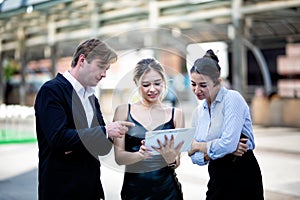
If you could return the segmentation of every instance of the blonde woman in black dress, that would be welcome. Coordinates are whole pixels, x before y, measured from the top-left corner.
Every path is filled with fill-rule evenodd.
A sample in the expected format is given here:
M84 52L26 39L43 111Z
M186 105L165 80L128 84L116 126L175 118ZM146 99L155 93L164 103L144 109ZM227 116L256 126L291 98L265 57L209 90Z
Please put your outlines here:
M180 154L179 150L182 144L174 147L174 140L170 139L166 139L166 141L161 141L160 146L157 150L160 154L153 156L144 144L145 132L149 130L157 130L183 128L185 123L182 110L164 105L161 100L166 86L165 71L159 62L152 58L144 59L137 63L134 72L134 81L137 86L141 100L136 103L117 106L114 117L114 121L123 120L129 121L135 123L135 126L130 128L125 137L114 139L115 160L120 165L126 165L121 196L123 200L143 200L147 199L164 200L183 200L181 186L175 174L175 169L180 165Z

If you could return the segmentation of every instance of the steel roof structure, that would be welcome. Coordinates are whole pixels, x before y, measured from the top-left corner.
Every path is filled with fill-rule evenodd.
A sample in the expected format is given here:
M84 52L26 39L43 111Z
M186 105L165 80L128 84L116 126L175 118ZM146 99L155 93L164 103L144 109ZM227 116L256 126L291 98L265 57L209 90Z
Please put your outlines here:
M60 56L70 56L79 42L87 38L95 37L105 39L115 50L136 49L150 47L170 49L184 55L188 44L204 42L225 41L229 46L229 50L232 54L232 63L235 88L243 92L245 83L245 52L247 48L255 52L264 74L266 90L270 90L267 67L264 62L261 50L276 48L284 48L287 43L295 43L300 42L300 0L148 0L115 0L111 1L103 0L2 0L0 4L0 63L9 56L21 62L24 69L29 60L45 58L50 58L54 61ZM0 81L3 82L1 73Z

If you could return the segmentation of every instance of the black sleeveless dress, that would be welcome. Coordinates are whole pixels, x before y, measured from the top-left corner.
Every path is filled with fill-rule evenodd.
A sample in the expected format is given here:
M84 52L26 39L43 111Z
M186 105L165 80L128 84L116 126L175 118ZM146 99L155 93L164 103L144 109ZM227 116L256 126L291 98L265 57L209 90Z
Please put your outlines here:
M180 184L176 176L175 170L170 168L164 160L161 155L156 155L151 158L126 166L125 171L123 184L121 194L121 198L124 200L182 200L183 196ZM138 151L141 145L141 141L145 139L145 133L147 130L137 121L131 116L130 111L130 105L129 103L128 116L128 121L135 123L135 126L130 128L125 137L125 150L130 152L134 152ZM172 110L172 115L171 119L167 122L155 128L154 130L173 129L175 128L173 120L174 116L174 107Z

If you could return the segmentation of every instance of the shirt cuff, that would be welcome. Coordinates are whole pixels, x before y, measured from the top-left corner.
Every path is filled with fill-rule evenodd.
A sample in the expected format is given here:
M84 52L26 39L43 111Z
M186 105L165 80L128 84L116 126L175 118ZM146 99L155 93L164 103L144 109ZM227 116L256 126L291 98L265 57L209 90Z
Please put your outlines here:
M206 142L207 154L209 155L212 143L212 141L208 141Z
M203 165L205 165L209 162L205 160L204 157L204 153L202 152L195 152L192 156L191 154L191 158L194 165L195 164L202 166Z

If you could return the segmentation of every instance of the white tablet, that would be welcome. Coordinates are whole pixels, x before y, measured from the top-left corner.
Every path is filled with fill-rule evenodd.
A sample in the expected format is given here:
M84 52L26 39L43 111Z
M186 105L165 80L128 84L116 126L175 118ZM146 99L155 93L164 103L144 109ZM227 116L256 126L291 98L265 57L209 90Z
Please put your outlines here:
M174 147L176 147L180 142L184 141L184 142L180 150L180 152L186 152L190 150L191 149L191 145L194 137L195 132L195 128L179 128L175 129L171 129L152 131L147 131L145 137L145 146L146 146L151 150L153 155L156 155L160 153L156 151L152 148L152 146L160 148L159 147L157 140L159 139L163 145L164 143L165 145L165 140L164 136L166 135L170 141L172 134L174 137Z

